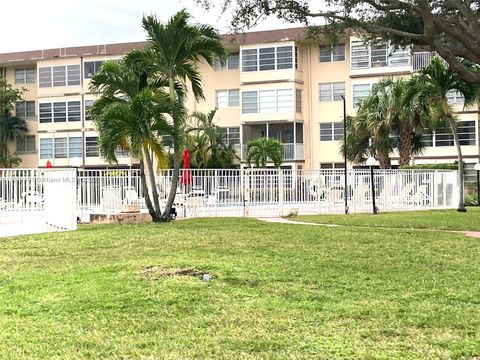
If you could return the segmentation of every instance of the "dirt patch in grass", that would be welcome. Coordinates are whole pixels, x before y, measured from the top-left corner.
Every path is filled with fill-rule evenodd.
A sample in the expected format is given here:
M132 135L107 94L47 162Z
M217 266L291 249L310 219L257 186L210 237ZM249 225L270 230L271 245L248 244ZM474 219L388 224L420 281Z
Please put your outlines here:
M140 271L140 276L151 279L157 279L162 277L185 276L189 276L202 278L205 275L209 274L208 272L199 270L194 268L175 268L160 266L146 266Z

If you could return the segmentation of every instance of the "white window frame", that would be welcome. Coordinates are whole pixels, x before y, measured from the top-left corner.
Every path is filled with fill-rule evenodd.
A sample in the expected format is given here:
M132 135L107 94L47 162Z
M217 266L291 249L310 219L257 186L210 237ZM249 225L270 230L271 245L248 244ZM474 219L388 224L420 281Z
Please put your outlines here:
M344 82L329 82L327 83L319 83L318 86L318 101L323 103L325 102L329 102L342 101L341 95L346 96L346 83ZM322 86L326 86L329 85L330 87L330 91L329 89L330 95L330 99L328 100L322 100L321 95L321 88ZM336 95L334 86L339 84L343 84L343 94L337 94Z
M343 126L343 122L321 122L319 126L319 141L322 142L340 141L340 140L343 136L343 131L344 133ZM330 135L329 137L331 138L327 139L322 139L322 125L327 125L331 128L328 130L331 134L324 134L326 137L326 135ZM337 139L336 136L335 131L338 126L342 127L341 128L341 133L339 137Z
M242 91L240 100L241 110L241 115L263 114L286 113L295 113L295 97L296 95L295 88L281 88L279 89L270 89L254 90ZM257 111L249 113L244 113L243 100L244 93L251 93L256 92L256 97ZM273 106L267 107L267 109L274 109L274 112L265 110L265 105L263 105L263 110L262 112L261 99L262 95L268 97L269 94L272 98L273 93ZM279 106L279 99L283 96L290 96L291 100L291 103L288 107L288 111L278 111L281 109L287 108L287 106ZM284 91L290 91L290 94L285 94Z
M39 124L62 123L76 123L81 122L82 116L82 108L80 99L65 99L65 101L45 102L39 102L38 105L37 111ZM59 104L61 103L65 103L65 121L55 121L55 104ZM40 108L41 110L42 105L50 105L50 121L41 121L41 113ZM78 119L74 120L71 120L70 117L75 116L69 113L76 113L69 107L73 107L72 103L78 103L79 115Z
M62 87L81 86L81 68L80 64L69 64L67 65L43 66L38 68L38 82L40 88L48 88L52 87L56 88L58 87ZM60 71L62 67L65 75L65 84L55 85L53 69L56 68ZM44 69L50 69L49 86L41 86L40 77L40 71ZM79 71L78 76L69 76L69 68L75 67L79 66ZM70 81L75 81L73 80L78 80L78 84L69 85ZM58 78L57 81L58 83Z
M215 95L215 105L217 109L235 107L239 107L240 105L240 90L238 89L219 89L221 90L216 90ZM236 98L237 98L237 102L233 101L235 97L235 92L238 94ZM219 98L220 94L222 97L222 103L219 102ZM225 104L221 106L218 106L222 104Z
M297 46L293 43L286 44L278 43L273 44L265 44L259 45L255 47L248 47L240 49L240 55L239 64L240 72L243 73L264 72L273 71L294 70L298 69L298 51ZM264 70L260 70L260 49L264 49L267 48L274 48L274 69ZM292 47L292 67L279 69L278 66L278 47ZM247 50L256 50L256 70L246 71L243 70L243 52Z
M355 94L354 90L355 86L367 86L367 84L370 88L369 90L369 94L370 94L375 83L355 83L357 84L352 84L352 106L354 109L358 108L358 106L355 101ZM363 96L362 99L364 98Z
M337 43L339 44L327 45L322 44L318 46L318 60L319 64L324 64L336 62L334 63L341 63L346 61L347 52L346 51L346 44L344 43ZM334 48L340 46L343 45L344 52L344 56L343 60L334 60ZM321 61L321 50L322 46L324 48L329 48L330 60L328 61Z
M447 128L446 132L434 130L430 133L425 134L422 136L427 136L431 137L431 146L427 145L426 147L431 148L443 148L456 146L454 140L449 128ZM478 131L477 124L476 120L470 119L472 120L461 120L458 125L461 125L463 123L473 123L467 128L473 129L473 144L462 144L462 141L469 141L470 139L464 140L466 139L460 139L460 146L477 146L477 141ZM438 145L438 142L447 142L447 141L452 143L452 145ZM472 133L466 132L461 132L457 130L459 136L467 134L472 135ZM436 138L439 136L449 136L448 140L446 139L440 140ZM468 127L465 125L461 127ZM461 126L458 126L459 130Z
M385 44L386 48L386 65L382 66L372 66L372 44L365 44L363 40L352 38L350 40L350 69L355 71L356 70L360 70L380 68L394 68L411 66L412 60L412 53L410 47L395 50L394 46L389 44ZM354 63L354 57L355 55L353 49L356 46L364 46L366 49L367 55L363 55L368 59L366 67L353 67ZM397 54L407 53L407 56L404 56L408 59L407 63L401 62L396 62L403 57ZM378 46L381 44L373 45L374 46Z

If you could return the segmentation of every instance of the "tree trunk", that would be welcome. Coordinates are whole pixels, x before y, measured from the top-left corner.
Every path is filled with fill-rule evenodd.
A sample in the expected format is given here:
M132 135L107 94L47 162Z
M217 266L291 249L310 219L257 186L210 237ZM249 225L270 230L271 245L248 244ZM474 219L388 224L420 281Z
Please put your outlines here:
M173 126L175 134L177 138L174 142L174 154L173 158L174 162L174 166L172 176L170 189L163 215L161 216L162 221L170 221L170 213L175 199L178 183L180 171L180 147L179 140L182 134L180 134L180 126L179 119L177 119L174 112L172 112ZM174 79L170 77L169 82L169 95L171 103L174 104L176 100L174 85Z
M152 204L148 189L148 187L145 174L144 163L143 159L140 159L140 176L143 192L143 196L145 200L146 205L153 222L158 222L160 219L158 215L155 211Z
M146 146L143 146L144 158L146 159L149 176L150 184L152 192L153 201L155 212L158 218L160 218L161 214L161 212L159 202L159 197L156 185L155 174L153 167L153 161L151 156Z
M171 181L171 185L170 189L169 194L164 212L162 216L162 221L170 221L170 212L172 208L175 198L178 184L180 169L180 158L179 149L175 145L173 158L174 162L174 166Z
M377 156L378 156L378 160L379 162L380 168L385 169L389 169L391 166L391 160L389 155L380 152Z
M458 164L459 200L457 211L462 212L467 212L464 204L464 168L463 157L461 147L459 140L456 124L453 118L449 117L448 120L454 139L455 145L457 150Z
M412 143L413 133L412 128L408 126L400 129L399 138L399 166L408 165L411 159L412 151Z

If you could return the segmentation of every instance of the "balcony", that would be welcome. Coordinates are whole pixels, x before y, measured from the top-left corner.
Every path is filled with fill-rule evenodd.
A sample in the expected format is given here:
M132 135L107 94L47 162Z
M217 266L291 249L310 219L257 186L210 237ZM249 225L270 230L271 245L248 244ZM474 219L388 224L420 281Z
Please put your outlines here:
M413 72L418 71L426 67L430 64L432 58L434 57L438 57L438 53L431 51L426 51L422 52L417 52L413 53L413 57L412 62Z
M294 143L285 143L287 144L282 144L284 150L283 159L285 161L305 160L304 159L304 144ZM242 145L241 148L242 149L241 156L241 160L246 162L248 146L246 145Z

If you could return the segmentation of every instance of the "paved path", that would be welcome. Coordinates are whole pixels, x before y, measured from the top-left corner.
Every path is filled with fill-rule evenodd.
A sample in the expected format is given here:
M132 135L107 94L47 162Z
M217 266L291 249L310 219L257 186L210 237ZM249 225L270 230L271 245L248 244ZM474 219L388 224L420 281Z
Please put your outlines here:
M312 223L292 220L284 218L278 217L259 217L258 220L266 222L275 223L279 223L297 225L323 226L326 227L335 227L344 226L346 225L330 224ZM432 231L446 232L457 233L463 233L466 237L480 238L480 232L476 231L465 231L445 230L423 229L404 229L407 230ZM373 227L376 229L393 229L386 227Z
M289 224L304 225L317 226L334 227L338 227L341 225L333 224L329 224L313 223L297 221L279 217L261 217L256 219L266 222L277 223Z

